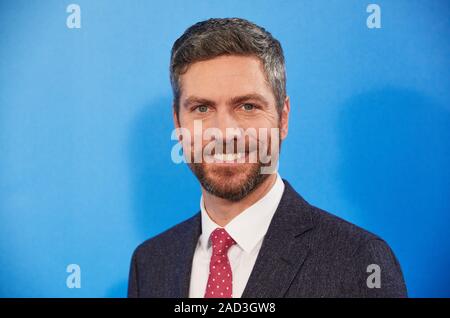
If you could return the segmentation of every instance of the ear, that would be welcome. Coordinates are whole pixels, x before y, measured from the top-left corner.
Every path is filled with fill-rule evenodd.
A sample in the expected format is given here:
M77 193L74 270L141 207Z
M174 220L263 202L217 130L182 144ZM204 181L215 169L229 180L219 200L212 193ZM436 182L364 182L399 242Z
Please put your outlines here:
M180 128L180 125L179 120L176 110L175 100L172 104L173 121L174 123L175 128Z
M281 114L281 118L280 127L281 131L280 135L282 140L283 140L287 137L288 133L288 127L290 108L290 100L289 96L286 96Z
M172 111L174 126L177 129L181 128L181 126L179 120L179 116L178 116L176 111L175 102L173 102L172 107ZM180 143L181 141L181 136L180 134L179 141Z

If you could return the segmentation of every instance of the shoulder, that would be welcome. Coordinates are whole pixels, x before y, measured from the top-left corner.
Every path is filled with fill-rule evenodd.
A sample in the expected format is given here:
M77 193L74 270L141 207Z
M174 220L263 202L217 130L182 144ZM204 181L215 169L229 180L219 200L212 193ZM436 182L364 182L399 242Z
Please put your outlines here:
M200 214L198 213L186 220L145 241L138 246L133 253L133 257L141 259L149 257L155 258L156 257L165 255L176 250L180 250L187 240L190 240L200 228Z
M312 243L315 251L322 251L321 253L327 255L331 255L342 260L347 260L353 264L360 263L374 262L399 266L393 251L387 242L378 235L371 232L326 211L316 207L310 206L312 221L314 225L314 229L312 237Z
M390 246L384 239L377 235L345 220L319 208L311 206L311 214L314 225L314 229L312 237L312 243L314 250L319 251L324 254L332 254L342 260L347 259L354 264L360 261L366 263L369 261L387 264L390 263L397 266L397 260Z
M310 229L309 235L312 239L312 245L323 245L328 246L328 251L333 247L343 253L347 251L350 253L356 250L360 245L372 240L382 240L379 236L358 226L331 213L315 206L306 201L286 180L283 180L285 184L285 190L280 205L280 209L288 211L288 213L295 215L299 221L295 223L301 226L306 223Z
M311 216L314 227L310 234L311 250L315 265L325 267L328 272L340 278L339 285L343 294L367 297L403 297L407 296L406 288L401 267L393 251L386 241L379 236L317 207L310 206ZM368 288L366 280L375 268L382 272L382 288Z
M309 203L299 195L285 179L284 181L286 186L285 195L289 205L284 205L291 209L295 210L297 214L302 215L302 220L307 220L311 225L311 229L308 234L310 241L309 241L312 253L322 260L326 259L332 263L335 261L340 265L349 263L355 264L359 261L365 263L370 260L385 264L391 264L396 267L398 264L394 254L387 242L377 235L329 212L319 208Z
M175 273L177 269L176 259L189 248L190 243L193 247L200 225L200 216L198 212L196 215L174 226L160 234L140 244L134 251L132 256L129 275L128 294L129 297L159 297L171 295L172 290L168 290L160 284L166 284L172 279L168 273Z
M311 205L310 204L311 217L314 227L316 239L332 246L341 247L341 250L347 249L348 253L356 252L359 247L371 241L380 241L384 242L382 238L375 234L352 223L326 211Z

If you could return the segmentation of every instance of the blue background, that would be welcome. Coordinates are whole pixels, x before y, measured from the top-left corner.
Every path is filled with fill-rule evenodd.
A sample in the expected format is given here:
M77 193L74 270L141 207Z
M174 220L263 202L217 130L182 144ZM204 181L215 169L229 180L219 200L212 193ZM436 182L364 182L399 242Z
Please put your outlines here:
M288 93L291 97L290 135L283 145L280 172L309 202L380 235L391 245L402 265L410 297L450 296L450 237L448 233L450 217L450 89L449 1L376 1L381 7L381 29L368 29L366 23L368 1L129 1L73 1L81 6L81 29L68 29L66 23L68 1L2 1L0 5L0 296L19 297L121 297L126 295L127 278L131 253L140 242L189 217L198 210L200 190L197 181L186 166L172 163L170 153L172 145L171 91L168 70L170 49L174 41L190 24L212 17L244 17L267 28L282 43L287 61ZM81 266L81 289L66 288L66 266L72 262Z

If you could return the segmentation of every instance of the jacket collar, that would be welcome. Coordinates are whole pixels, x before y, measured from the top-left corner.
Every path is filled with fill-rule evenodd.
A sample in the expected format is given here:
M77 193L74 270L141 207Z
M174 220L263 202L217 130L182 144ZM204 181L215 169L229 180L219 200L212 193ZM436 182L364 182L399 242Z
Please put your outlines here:
M309 242L303 234L304 234L313 228L312 216L310 210L310 206L291 186L286 180L283 180L285 184L285 189L282 198L264 239L253 269L241 298L283 297L297 273L307 257L309 252Z
M310 210L310 206L292 187L287 181L283 179L285 187L283 194L264 239L253 269L241 298L279 297L283 297L295 276L308 256L309 250L309 241L302 235L313 228L312 216ZM185 266L177 266L175 270L176 293L175 297L185 298L189 297L189 289L192 261L201 231L201 213L199 212L187 222L187 230L181 239L185 244L179 255L180 264L185 264Z

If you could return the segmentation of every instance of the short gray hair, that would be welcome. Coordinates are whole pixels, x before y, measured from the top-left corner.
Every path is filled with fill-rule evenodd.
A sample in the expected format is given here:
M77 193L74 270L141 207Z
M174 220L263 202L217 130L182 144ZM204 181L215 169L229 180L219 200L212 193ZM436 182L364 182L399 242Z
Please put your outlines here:
M282 48L280 42L276 39L267 31L263 28L247 20L239 18L212 18L207 20L199 22L189 27L175 42L171 50L170 71L170 77L173 93L175 110L177 115L179 114L179 101L181 93L181 88L179 80L180 75L186 72L189 66L196 62L211 59L223 55L256 56L261 60L264 68L266 80L271 87L275 98L278 112L281 113L286 95L286 80L285 61Z

